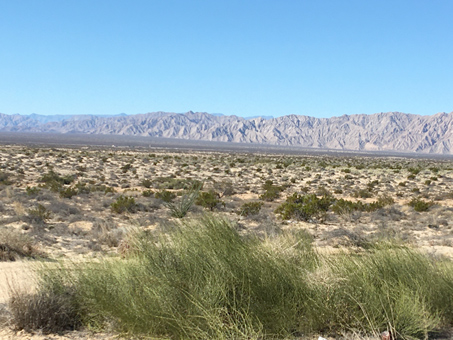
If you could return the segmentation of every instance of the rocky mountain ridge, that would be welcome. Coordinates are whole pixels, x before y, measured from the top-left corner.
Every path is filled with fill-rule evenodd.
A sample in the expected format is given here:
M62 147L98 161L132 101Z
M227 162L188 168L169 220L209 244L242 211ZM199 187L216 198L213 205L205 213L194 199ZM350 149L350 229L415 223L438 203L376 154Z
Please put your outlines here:
M327 118L317 118L306 116L289 115L270 119L258 118L248 119L236 116L216 115L190 111L184 114L160 112L132 115L122 115L106 117L80 115L57 121L41 122L32 116L10 115L0 114L0 131L71 133L130 135L243 143L252 143L346 150L385 151L449 154L453 154L453 113L440 113L429 116L422 116L397 112L378 113L370 115L361 114Z

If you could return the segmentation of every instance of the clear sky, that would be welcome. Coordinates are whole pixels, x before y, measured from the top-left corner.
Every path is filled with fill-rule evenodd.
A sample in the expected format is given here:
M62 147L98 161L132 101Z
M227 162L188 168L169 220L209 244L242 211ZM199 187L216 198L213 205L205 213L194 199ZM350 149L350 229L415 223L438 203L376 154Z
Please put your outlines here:
M453 0L402 1L389 0L192 0L0 0L0 112L8 114L132 114L159 111L179 112L198 111L246 116L299 114L320 117L395 111L425 115L453 111Z

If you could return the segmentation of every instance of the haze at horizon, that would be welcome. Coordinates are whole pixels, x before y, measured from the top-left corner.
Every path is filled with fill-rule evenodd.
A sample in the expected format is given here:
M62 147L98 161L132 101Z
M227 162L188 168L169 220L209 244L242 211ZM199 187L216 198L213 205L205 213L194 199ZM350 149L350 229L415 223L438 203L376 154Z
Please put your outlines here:
M122 113L133 114L157 111L178 112L195 111L243 116L279 116L291 114L325 117L353 114L395 111L425 115L453 111L453 69L451 65L453 24L450 17L453 12L453 2L447 1L280 1L95 1L39 1L0 1L0 41L2 48L0 55L0 112L10 114L74 115L79 114L112 115Z

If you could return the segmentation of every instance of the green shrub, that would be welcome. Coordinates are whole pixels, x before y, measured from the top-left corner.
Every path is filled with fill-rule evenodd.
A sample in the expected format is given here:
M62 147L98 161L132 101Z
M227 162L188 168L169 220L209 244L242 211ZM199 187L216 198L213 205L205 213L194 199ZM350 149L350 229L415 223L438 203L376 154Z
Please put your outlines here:
M323 196L322 198L318 198L315 194L302 195L295 193L293 195L288 197L285 202L278 207L275 212L280 214L283 219L294 219L306 221L310 221L314 218L321 218L328 210L334 200L331 196Z
M145 179L141 181L141 185L144 187L149 189L152 185L153 183L152 181L148 179Z
M420 169L418 168L411 168L413 167L407 169L412 175L416 175L420 173Z
M49 210L44 206L40 204L37 204L36 208L32 208L28 210L28 214L30 219L34 222L40 223L44 223L50 218L51 214Z
M116 213L120 214L125 212L129 212L130 213L135 212L136 208L136 205L135 200L133 197L120 195L116 200L115 202L111 203L111 209Z
M262 202L247 202L249 203L245 203L242 205L237 213L238 215L243 216L257 215L260 211L262 207L265 204Z
M360 189L353 192L353 197L358 198L370 198L374 195L373 194L369 189Z
M39 178L39 182L43 183L43 186L50 189L50 190L54 192L58 192L63 189L63 186L71 184L75 179L75 175L61 176L52 170L50 170L50 171Z
M151 190L145 190L143 191L142 192L142 196L146 197L150 197L155 193Z
M331 210L336 214L341 215L345 215L350 214L356 211L364 211L365 207L363 203L359 201L357 202L353 202L348 200L342 199L338 199L340 200L336 200L334 204L332 205Z
M419 198L414 198L407 204L412 207L413 207L415 211L419 212L423 212L428 210L433 204L433 202L428 202L423 200Z
M160 199L165 202L167 203L171 202L176 198L176 194L172 192L170 192L166 190L162 190L155 193L155 198Z
M28 196L33 196L37 195L40 191L41 190L37 187L31 187L27 186L26 188L26 192Z
M280 193L285 189L283 187L274 185L272 180L266 180L262 187L265 191L260 197L262 200L270 202L280 197Z
M59 192L59 196L62 198L69 198L69 199L78 194L78 190L76 188L70 187L66 187L68 188L61 189Z
M219 196L215 191L211 190L207 192L200 192L195 202L196 205L199 205L212 211L213 211L216 206L221 203Z

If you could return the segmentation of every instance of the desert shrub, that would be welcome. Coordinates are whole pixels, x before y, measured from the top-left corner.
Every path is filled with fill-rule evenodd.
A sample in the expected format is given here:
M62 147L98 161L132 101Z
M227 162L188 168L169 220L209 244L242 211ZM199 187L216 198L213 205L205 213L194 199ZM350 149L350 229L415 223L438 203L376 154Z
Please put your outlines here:
M285 189L283 187L274 185L272 180L266 180L262 187L265 191L261 196L260 194L260 199L270 202L280 197L280 193Z
M146 190L142 191L142 196L145 197L149 197L153 196L154 192L151 190Z
M78 314L78 309L72 296L69 292L53 291L49 289L42 288L38 293L34 294L22 293L14 291L9 302L9 308L11 313L12 321L16 330L24 330L30 332L39 330L45 334L52 333L56 333L69 330L74 330L80 326L81 321Z
M211 190L207 192L200 192L197 197L195 203L197 205L199 205L212 211L213 211L216 206L222 202L219 198L219 194L212 190Z
M373 194L369 189L361 189L354 191L352 196L356 198L370 198L374 195Z
M423 200L419 198L414 198L407 204L412 207L413 207L415 211L419 212L423 212L428 210L433 204L433 202L428 202Z
M132 164L128 163L128 164L123 165L121 168L122 173L127 173L129 169L130 170L132 168Z
M44 256L44 253L39 250L34 244L32 239L27 235L23 234L16 230L0 229L0 261L14 261L22 257L35 258Z
M315 218L321 218L328 210L334 200L331 196L324 196L320 198L313 194L301 195L294 193L293 195L288 197L285 202L278 207L275 212L281 215L282 219L296 219L305 221L309 221Z
M412 175L416 175L420 173L420 168L415 168L411 167L407 169Z
M103 221L98 221L94 223L92 231L97 243L106 245L110 247L117 247L124 235L125 231L120 228L116 228L115 224L111 221L107 222Z
M129 212L130 213L135 212L135 211L137 207L135 200L133 197L120 195L116 200L115 202L111 203L111 209L116 213L120 214L125 212Z
M359 201L357 202L353 202L348 200L342 199L338 199L340 200L336 200L334 204L332 205L331 210L336 214L341 215L345 215L350 214L356 211L364 211L365 207L363 203Z
M334 204L332 205L331 210L335 213L339 215L345 215L350 214L356 211L361 211L372 212L385 207L386 206L394 204L393 198L389 196L380 196L376 201L369 203L363 203L360 201L354 202L347 200L342 199L336 200Z
M176 194L172 192L170 192L166 190L162 190L155 193L155 198L160 199L165 202L168 203L172 201L176 198Z
M62 189L63 185L68 185L72 183L75 179L75 175L61 176L52 170L51 170L39 178L39 182L43 183L42 185L45 187L50 189L51 191L58 192Z
M72 187L66 187L68 188L64 188L59 191L59 196L62 198L69 198L69 199L78 194L78 190L76 188Z
M37 187L31 187L27 186L26 188L26 192L28 196L36 196L40 191L41 190Z
M61 176L52 170L50 170L49 172L40 177L39 181L43 183L46 183L57 182L63 185L68 185L72 183L75 179L75 175Z
M152 185L153 183L152 181L148 179L145 179L141 181L141 185L144 187L149 189Z
M37 204L37 206L28 210L28 215L32 222L40 223L44 223L49 219L50 219L51 214L49 210L44 206L40 204Z
M237 214L241 216L246 216L257 215L260 211L262 207L265 204L262 202L249 202L243 204L238 211Z
M10 174L2 171L1 173L0 171L0 184L6 185L10 185L11 183L10 179L9 181Z
M412 174L411 174L407 176L407 179L410 180L414 180L416 177L416 175Z

